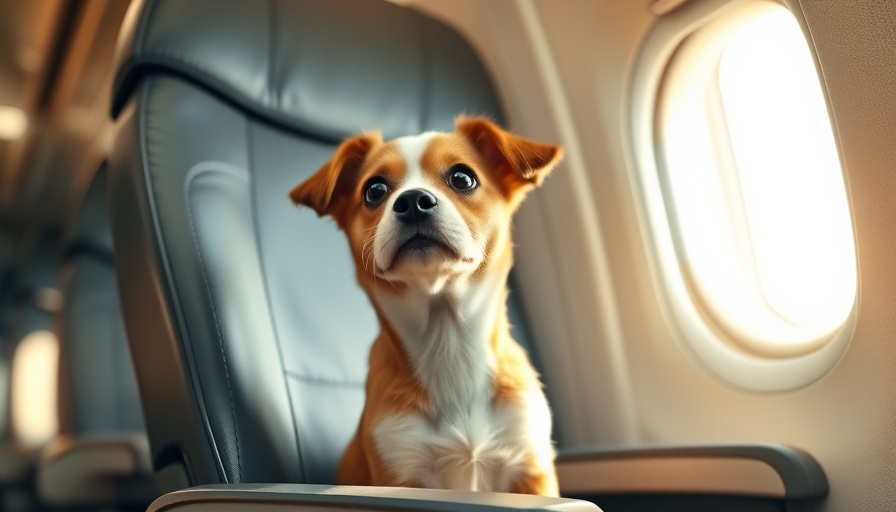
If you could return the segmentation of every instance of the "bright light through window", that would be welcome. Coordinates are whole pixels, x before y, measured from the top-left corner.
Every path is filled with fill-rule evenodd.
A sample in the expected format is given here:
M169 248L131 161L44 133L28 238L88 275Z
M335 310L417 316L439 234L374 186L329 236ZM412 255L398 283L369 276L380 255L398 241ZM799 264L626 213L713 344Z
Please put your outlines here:
M812 56L798 23L787 9L767 2L750 17L704 33L701 40L679 56L670 73L659 127L666 165L668 196L680 253L693 292L712 321L746 347L773 356L795 355L819 347L845 322L853 307L856 290L855 249L845 189L831 124Z
M33 332L21 340L15 352L12 368L12 416L14 431L18 442L28 448L36 448L50 441L58 432L57 397L59 346L56 336L52 332L42 330Z
M748 221L760 287L769 306L783 318L800 327L830 331L842 323L853 303L856 281L852 233L839 161L824 100L810 52L797 21L782 7L743 27L729 42L720 62L719 85Z

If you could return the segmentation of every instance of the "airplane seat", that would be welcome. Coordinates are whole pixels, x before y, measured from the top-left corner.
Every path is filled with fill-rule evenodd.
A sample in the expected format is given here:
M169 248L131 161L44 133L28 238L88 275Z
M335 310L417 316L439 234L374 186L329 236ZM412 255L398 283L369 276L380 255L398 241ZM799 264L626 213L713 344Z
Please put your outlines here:
M56 340L53 334L53 319L62 302L58 288L59 260L59 238L58 231L35 225L26 230L13 252L12 270L9 277L5 311L8 333L2 346L0 358L0 488L2 495L0 509L9 511L30 510L36 506L33 485L34 470L39 449L48 441L55 431L53 391L42 384L44 373L56 371L54 354Z
M356 425L362 403L367 349L378 329L373 312L357 285L347 248L334 227L290 203L287 193L328 159L341 139L365 129L382 129L386 138L433 129L451 130L456 112L498 114L498 105L488 77L469 46L449 28L408 9L369 0L301 0L261 4L212 0L188 2L149 0L128 13L139 17L128 27L113 97L117 128L110 163L114 239L124 315L141 390L155 463L185 463L191 484L227 482L332 482L337 458Z
M380 0L278 0L264 3L235 0L148 0L133 3L122 30L112 108L116 132L109 160L113 235L123 312L146 419L153 464L166 490L209 484L230 484L167 495L152 506L173 510L236 499L256 510L272 503L317 506L382 505L414 495L416 510L429 510L455 499L461 509L486 499L496 511L531 505L537 497L382 489L374 497L363 489L294 484L332 484L338 459L357 425L363 403L367 353L378 329L374 313L356 282L348 246L333 224L319 221L311 210L294 208L286 194L328 160L341 139L367 129L380 129L386 139L431 130L451 131L456 113L500 115L500 106L488 75L472 48L453 29L416 11ZM571 506L593 511L595 506L581 502ZM542 498L539 504L563 502ZM294 485L250 485L263 482Z
M41 451L37 473L37 488L42 501L55 506L102 506L117 509L143 509L158 495L152 473L143 417L136 383L125 337L115 280L105 169L100 168L89 185L73 221L63 255L63 287L65 301L57 323L60 347L58 392L59 435Z

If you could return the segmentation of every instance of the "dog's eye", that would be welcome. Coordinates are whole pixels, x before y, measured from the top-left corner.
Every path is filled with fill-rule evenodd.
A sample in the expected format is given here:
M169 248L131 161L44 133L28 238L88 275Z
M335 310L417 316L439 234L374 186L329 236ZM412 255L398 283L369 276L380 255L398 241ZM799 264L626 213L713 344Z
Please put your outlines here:
M450 168L448 174L448 181L451 187L459 191L468 191L476 188L478 184L474 173L468 166L461 164L456 164Z
M364 201L369 206L374 206L380 203L384 199L388 192L388 186L382 178L376 177L370 179L365 186Z

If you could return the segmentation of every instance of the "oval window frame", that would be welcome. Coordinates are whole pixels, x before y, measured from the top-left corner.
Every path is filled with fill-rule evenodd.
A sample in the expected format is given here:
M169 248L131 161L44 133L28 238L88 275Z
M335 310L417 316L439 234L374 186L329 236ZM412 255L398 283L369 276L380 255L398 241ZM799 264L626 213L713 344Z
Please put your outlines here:
M679 52L688 50L687 45L694 42L694 35L711 38L714 31L723 30L726 24L745 22L770 5L789 7L773 0L692 0L661 14L643 41L631 75L630 88L630 125L626 131L636 176L633 181L641 215L643 232L650 235L646 243L652 249L651 260L653 281L662 294L661 301L669 324L674 326L678 343L716 377L741 389L760 392L777 392L799 389L816 381L829 372L843 356L852 337L859 304L858 280L853 306L843 324L830 334L792 351L763 350L761 346L734 336L716 323L692 288L678 248L663 182L662 149L658 135L659 111L666 76ZM703 49L705 59L718 61L723 48L720 43L716 49ZM844 180L850 217L852 224L852 211L847 182ZM832 119L835 143L840 153L839 137ZM806 35L804 21L790 8ZM830 103L824 83L820 80L825 102ZM807 37L814 58L811 40Z

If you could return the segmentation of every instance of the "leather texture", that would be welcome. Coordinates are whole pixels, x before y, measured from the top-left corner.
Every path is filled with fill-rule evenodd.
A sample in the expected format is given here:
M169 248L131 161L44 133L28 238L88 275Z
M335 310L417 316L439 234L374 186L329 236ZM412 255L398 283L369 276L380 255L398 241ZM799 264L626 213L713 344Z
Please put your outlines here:
M245 484L241 485L207 485L167 494L159 498L149 507L148 512L174 511L181 512L202 512L216 510L224 503L239 503L248 509L261 511L270 510L354 510L387 511L410 510L421 512L467 512L474 511L497 512L528 511L601 512L595 504L582 500L522 494L500 493L417 488L278 484Z
M594 496L610 494L658 494L669 492L702 496L727 494L736 497L749 496L795 500L824 498L830 490L827 478L821 466L809 453L798 448L769 443L663 446L601 449L597 448L577 449L560 451L556 463L562 496Z
M500 118L500 109L486 73L471 48L451 29L414 11L377 0L300 0L267 2L150 0L133 5L123 35L115 96L116 136L109 162L116 264L128 336L136 368L156 471L173 464L185 464L191 484L258 482L332 483L337 461L357 424L363 402L367 353L379 327L366 297L357 286L345 236L307 209L296 209L287 198L288 191L328 160L340 138L366 128L382 128L387 137L451 128L458 112L483 113Z
M145 429L136 382L125 335L115 278L107 195L106 172L102 167L94 177L83 198L72 228L63 263L65 301L58 328L60 340L60 374L59 387L61 431L66 434L91 435L127 432L142 433Z
M450 130L458 107L470 113L494 114L496 101L487 75L469 45L449 27L411 10L372 0L340 0L335 4L314 0L268 0L262 1L220 0L212 6L204 2L145 1L130 33L121 49L113 103L113 116L120 110L144 75L163 69L181 74L224 96L258 116L302 132L311 137L335 141L363 130L380 129L387 138L435 129Z

